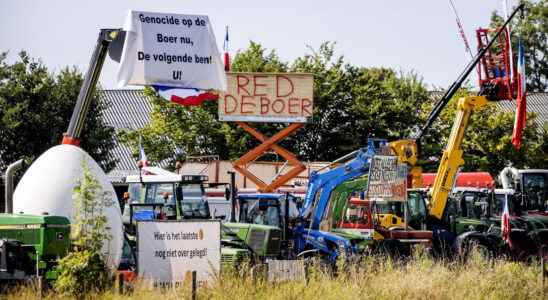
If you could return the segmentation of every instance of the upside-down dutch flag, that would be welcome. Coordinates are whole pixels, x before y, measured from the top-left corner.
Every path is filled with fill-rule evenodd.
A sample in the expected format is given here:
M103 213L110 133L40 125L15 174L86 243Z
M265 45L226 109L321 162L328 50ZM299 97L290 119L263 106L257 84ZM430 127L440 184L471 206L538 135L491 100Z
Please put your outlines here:
M511 228L510 223L510 217L508 205L508 201L507 197L504 201L504 205L503 210L501 217L501 227L502 237L510 247L512 247L512 243L510 237Z
M159 86L155 85L151 87L153 87L160 96L167 100L181 105L188 106L197 106L201 105L205 101L218 100L219 96L216 92L200 90L199 89L171 87L167 86Z
M522 132L526 124L526 83L525 62L523 42L520 38L518 41L518 82L517 103L516 114L512 138L512 143L516 149L520 150L522 136Z
M226 30L225 35L223 46L224 56L224 68L226 72L230 71L230 65L229 46L229 39L228 26L226 26Z

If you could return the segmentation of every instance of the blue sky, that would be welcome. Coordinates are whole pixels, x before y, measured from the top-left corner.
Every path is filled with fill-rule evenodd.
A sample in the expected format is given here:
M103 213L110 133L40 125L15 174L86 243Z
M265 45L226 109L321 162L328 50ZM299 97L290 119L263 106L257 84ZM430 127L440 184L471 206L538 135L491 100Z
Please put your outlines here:
M20 50L24 49L34 57L39 57L54 72L65 66L76 66L82 71L86 70L99 28L116 28L122 26L128 10L136 10L208 15L212 23L219 47L221 48L225 25L230 26L230 47L233 55L238 49L245 49L251 39L270 49L275 49L282 60L290 61L308 52L308 45L317 49L323 41L337 41L336 54L345 56L346 61L354 65L369 67L376 66L392 67L398 70L417 72L431 88L445 88L453 81L470 58L459 36L454 16L448 0L410 1L401 0L365 1L300 1L296 0L260 1L216 1L202 0L170 1L166 0L144 1L112 0L78 1L60 0L56 1L0 0L0 51L10 50L9 61L13 61ZM488 25L492 10L501 10L501 0L453 0L458 10L471 46L475 48L475 27ZM103 87L114 88L117 69L117 64L107 60L100 80Z

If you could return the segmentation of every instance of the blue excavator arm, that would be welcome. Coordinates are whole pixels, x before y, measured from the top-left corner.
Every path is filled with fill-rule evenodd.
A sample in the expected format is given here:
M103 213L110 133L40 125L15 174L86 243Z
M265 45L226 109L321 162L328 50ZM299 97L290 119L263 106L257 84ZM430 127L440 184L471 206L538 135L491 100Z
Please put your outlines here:
M321 221L327 209L332 191L339 185L346 181L360 176L366 174L369 170L370 160L373 155L378 152L379 148L388 146L386 140L380 139L368 139L368 146L351 153L335 161L335 163L347 160L344 164L324 172L320 173L316 171L311 174L308 187L303 206L301 209L301 216L304 220L310 217L310 229L318 229Z

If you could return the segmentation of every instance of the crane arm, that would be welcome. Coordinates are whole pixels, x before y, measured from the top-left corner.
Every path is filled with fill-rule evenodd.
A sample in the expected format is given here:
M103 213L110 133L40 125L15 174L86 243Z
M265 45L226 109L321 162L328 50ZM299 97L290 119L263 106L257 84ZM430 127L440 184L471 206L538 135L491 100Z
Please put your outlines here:
M462 156L463 152L461 147L466 129L473 111L478 110L485 106L488 99L484 96L469 96L460 98L457 105L457 114L445 149L433 184L429 214L437 220L441 220L446 206L448 197L453 185L456 176L459 169L464 163Z
M84 124L85 118L89 109L95 87L100 75L104 61L109 50L109 46L115 39L119 37L121 30L119 29L101 29L97 41L89 66L79 93L75 107L72 114L67 132L63 137L62 144L80 145L80 137Z

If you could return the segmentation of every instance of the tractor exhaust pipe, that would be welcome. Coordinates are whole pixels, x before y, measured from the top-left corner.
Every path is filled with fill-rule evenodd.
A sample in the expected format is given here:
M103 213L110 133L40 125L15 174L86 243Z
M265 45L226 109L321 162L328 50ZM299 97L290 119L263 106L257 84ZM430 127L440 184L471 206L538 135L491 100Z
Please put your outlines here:
M13 213L13 193L14 189L13 184L13 178L16 171L22 168L25 160L21 159L11 164L10 164L6 170L5 177L5 202L4 213Z

